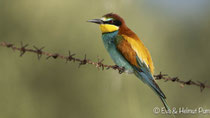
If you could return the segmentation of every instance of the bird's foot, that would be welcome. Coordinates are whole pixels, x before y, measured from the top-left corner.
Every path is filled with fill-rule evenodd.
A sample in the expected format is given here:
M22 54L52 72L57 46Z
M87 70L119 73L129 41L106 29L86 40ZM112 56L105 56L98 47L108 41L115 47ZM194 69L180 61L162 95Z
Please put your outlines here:
M123 74L121 73L125 72L125 67L119 67L118 65L114 65L112 68L119 71L119 74Z

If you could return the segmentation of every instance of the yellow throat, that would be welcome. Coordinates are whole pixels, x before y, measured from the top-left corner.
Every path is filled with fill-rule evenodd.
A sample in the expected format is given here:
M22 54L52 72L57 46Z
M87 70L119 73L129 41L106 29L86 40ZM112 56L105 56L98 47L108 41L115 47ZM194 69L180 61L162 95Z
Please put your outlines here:
M116 31L120 28L119 27L114 25L108 24L100 24L100 28L102 32L103 33L107 33Z

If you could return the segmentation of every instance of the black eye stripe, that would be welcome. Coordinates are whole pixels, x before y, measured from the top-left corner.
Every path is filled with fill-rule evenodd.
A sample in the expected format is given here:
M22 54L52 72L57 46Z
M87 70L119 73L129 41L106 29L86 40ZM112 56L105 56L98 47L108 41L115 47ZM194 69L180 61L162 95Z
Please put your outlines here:
M117 20L115 20L114 23L116 26L120 26L122 24L121 21Z
M115 22L112 20L108 21L104 21L104 24L113 24Z
M118 26L120 26L122 23L118 20L111 20L109 21L105 21L102 23L107 24L112 24Z

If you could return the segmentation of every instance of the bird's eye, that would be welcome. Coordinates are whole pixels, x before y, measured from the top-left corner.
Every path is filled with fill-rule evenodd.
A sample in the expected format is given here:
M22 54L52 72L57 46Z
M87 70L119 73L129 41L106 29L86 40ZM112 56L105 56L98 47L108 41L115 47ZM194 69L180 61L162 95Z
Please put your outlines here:
M115 22L112 20L110 20L109 23L112 24Z

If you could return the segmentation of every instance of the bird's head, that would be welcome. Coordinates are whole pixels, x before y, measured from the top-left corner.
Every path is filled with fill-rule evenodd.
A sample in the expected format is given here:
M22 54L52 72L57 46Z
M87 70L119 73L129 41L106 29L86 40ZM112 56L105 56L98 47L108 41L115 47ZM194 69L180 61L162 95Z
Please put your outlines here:
M101 28L102 33L108 33L113 32L119 30L122 25L124 24L124 20L118 15L116 14L110 13L103 16L103 17L99 19L95 19L89 20L87 21L90 22L95 23L100 25L100 30Z

